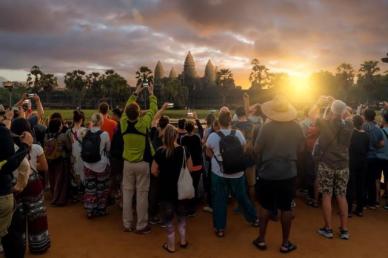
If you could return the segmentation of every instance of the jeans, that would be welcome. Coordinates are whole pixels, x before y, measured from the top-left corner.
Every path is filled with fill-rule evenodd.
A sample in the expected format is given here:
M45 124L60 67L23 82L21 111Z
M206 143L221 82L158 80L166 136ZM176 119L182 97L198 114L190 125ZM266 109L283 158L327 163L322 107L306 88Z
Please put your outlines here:
M366 177L367 189L367 199L366 201L368 206L375 206L377 201L376 188L376 184L377 176L379 173L379 160L377 159L368 159L368 168Z
M131 228L134 221L133 210L133 197L136 191L136 211L137 217L136 230L141 230L145 228L148 224L148 197L150 182L150 170L149 163L145 162L131 163L125 160L124 164L123 177L123 224L125 228Z
M154 177L156 176L151 175L150 180L149 203L149 216L150 218L154 218L158 216L159 212L159 208L160 200L159 202L160 186L160 182L159 177Z
M353 165L351 161L349 168L350 170L349 182L348 183L347 192L348 210L350 215L352 212L352 206L354 198L355 196L356 200L356 212L362 212L365 205L366 190L365 183L366 176L367 170L367 166L366 162L359 161L354 163Z
M199 170L201 171L195 171L190 173L191 176L193 181L193 186L195 190L195 196L194 198L190 200L190 203L188 208L188 212L189 214L193 214L196 212L198 203L199 197L198 189L201 176L201 175L203 172L203 170Z
M223 230L226 228L227 212L227 208L228 196L231 191L238 203L238 204L241 209L246 220L251 223L255 222L257 218L256 210L247 193L246 182L245 176L238 178L223 178L211 173L212 190L213 212L213 223L216 230Z

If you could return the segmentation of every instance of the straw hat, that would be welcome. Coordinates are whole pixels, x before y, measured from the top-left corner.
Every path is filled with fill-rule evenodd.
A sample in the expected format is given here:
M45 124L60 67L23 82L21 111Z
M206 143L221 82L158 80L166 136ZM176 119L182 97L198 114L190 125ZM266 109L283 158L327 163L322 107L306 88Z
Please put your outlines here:
M263 104L261 106L262 111L270 120L280 122L287 122L295 120L297 117L297 112L295 108L288 102L284 96L279 96L279 95L274 97L274 99Z

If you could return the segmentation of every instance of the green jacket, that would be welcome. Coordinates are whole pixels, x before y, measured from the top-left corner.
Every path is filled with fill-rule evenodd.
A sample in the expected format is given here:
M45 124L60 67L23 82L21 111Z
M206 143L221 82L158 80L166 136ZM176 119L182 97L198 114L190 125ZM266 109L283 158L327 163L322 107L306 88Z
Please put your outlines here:
M134 134L124 134L123 137L124 144L123 159L134 163L143 161L143 156L145 149L145 143L146 141L144 135ZM150 108L144 115L139 117L135 127L139 132L146 134L147 130L149 131L153 119L155 115L158 110L157 103L157 98L153 95L149 97ZM126 132L128 125L128 118L125 112L124 112L121 118L120 123L122 133ZM136 96L132 95L128 100L126 106L132 103L136 102ZM152 155L154 155L154 150L152 146L151 141L149 141Z

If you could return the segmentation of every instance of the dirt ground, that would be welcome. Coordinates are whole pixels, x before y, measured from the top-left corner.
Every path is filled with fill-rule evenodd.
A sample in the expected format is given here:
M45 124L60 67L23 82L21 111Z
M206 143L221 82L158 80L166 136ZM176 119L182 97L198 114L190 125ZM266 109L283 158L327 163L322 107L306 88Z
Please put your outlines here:
M168 254L161 247L165 240L165 231L156 225L149 235L137 235L133 233L124 233L121 228L120 211L117 207L110 207L110 216L91 220L87 220L81 204L58 208L48 207L49 219L49 230L52 240L52 246L48 253L39 257L66 258L75 258L79 257L92 258L146 257L150 258L155 257L219 258L284 257L279 251L281 236L280 223L270 222L267 241L269 249L263 252L256 249L251 243L258 233L258 229L250 227L244 220L241 215L233 213L231 204L228 216L228 225L225 238L219 239L213 233L211 215L200 211L196 217L188 220L188 240L191 246L186 250L177 249L176 254ZM350 222L351 240L345 241L337 238L330 240L324 239L316 234L316 229L322 225L320 210L308 207L299 201L295 210L296 218L293 225L292 236L292 241L298 245L298 250L288 255L289 257L308 258L330 257L375 258L388 258L388 212L381 209L374 211L366 211L364 218L352 218ZM338 228L338 220L336 216L334 228ZM35 257L28 254L27 257Z

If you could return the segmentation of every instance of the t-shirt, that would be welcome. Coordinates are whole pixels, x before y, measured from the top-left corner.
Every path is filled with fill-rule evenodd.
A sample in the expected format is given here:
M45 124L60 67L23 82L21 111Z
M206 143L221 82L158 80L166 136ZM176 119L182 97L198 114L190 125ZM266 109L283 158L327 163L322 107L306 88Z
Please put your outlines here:
M37 161L38 157L44 154L44 152L43 148L39 145L37 144L33 144L31 147L29 154L29 161L31 169L37 171Z
M297 166L296 164L298 151L299 147L303 145L304 139L303 131L298 123L294 122L278 122L272 121L265 124L262 129L260 134L256 141L255 146L256 153L259 153L260 157L257 158L261 160L258 171L259 177L268 180L282 180L296 177L297 173Z
M349 163L350 165L354 164L358 164L361 162L365 162L367 158L367 153L369 149L369 137L367 133L365 132L361 132L354 129L353 132L351 139L349 150Z
M381 129L383 134L384 142L384 147L379 149L378 149L376 154L378 159L388 160L388 127L386 127Z
M163 146L157 150L154 157L154 161L158 164L159 168L159 183L160 181L159 197L161 201L178 201L178 194L177 185L180 173L182 167L183 157L183 153L184 147L179 146L174 149L173 153L170 157L166 157L166 150ZM189 157L189 151L185 151L187 160Z
M226 174L222 173L218 161L222 161L222 157L220 153L219 143L221 139L219 135L214 132L209 135L209 136L207 140L206 146L212 150L214 155L213 156L211 160L211 165L212 173L213 173L218 176L226 178L239 178L243 176L244 175L244 171L238 172L240 173L230 174ZM236 132L235 136L238 138L242 145L245 145L246 143L245 137L243 135L240 130L236 130ZM230 134L232 130L230 129L221 129L220 131L226 136ZM216 160L214 156L216 156L218 160Z
M99 172L101 173L105 171L106 167L110 164L109 161L107 154L110 150L110 141L109 136L107 132L104 132L100 134L100 146L101 160L95 163L90 163L84 162L84 166L93 171L98 173ZM96 133L101 129L97 127L93 127L90 129L92 133Z
M104 117L103 123L101 127L101 130L107 132L109 136L109 139L112 140L113 136L117 126L117 122L107 117Z
M190 154L192 159L193 165L194 166L199 166L203 165L202 147L201 140L199 136L195 134L191 135L186 135L182 137L181 141L181 145L186 147Z
M238 122L233 123L233 128L235 128L239 130L243 133L244 136L247 141L251 140L253 137L253 128L254 130L253 123L250 121L236 121Z
M319 156L320 162L324 162L328 166L333 169L344 169L348 167L349 155L349 150L350 142L353 130L353 123L349 120L333 119L335 120L318 120L317 125L320 131L318 142L319 150Z
M375 122L367 122L363 125L363 129L368 133L369 137L369 147L368 156L367 154L368 159L373 159L377 158L377 149L376 147L380 141L381 142L384 138L383 139L383 134L381 130L377 125Z

